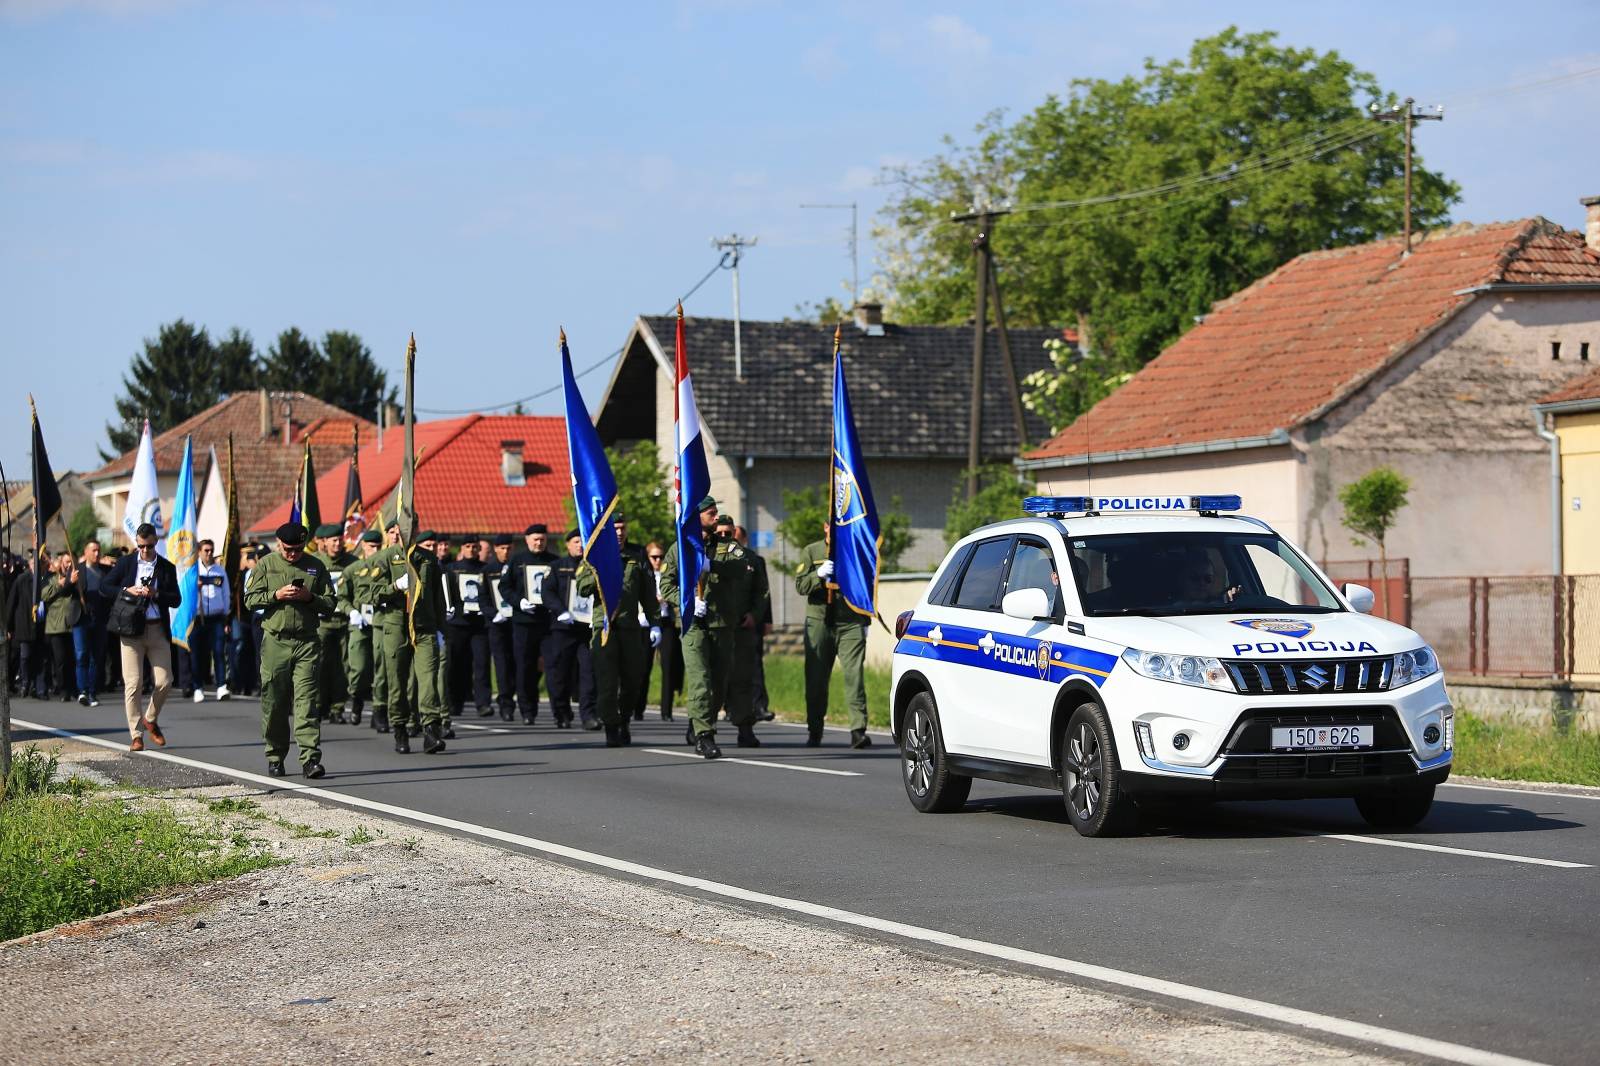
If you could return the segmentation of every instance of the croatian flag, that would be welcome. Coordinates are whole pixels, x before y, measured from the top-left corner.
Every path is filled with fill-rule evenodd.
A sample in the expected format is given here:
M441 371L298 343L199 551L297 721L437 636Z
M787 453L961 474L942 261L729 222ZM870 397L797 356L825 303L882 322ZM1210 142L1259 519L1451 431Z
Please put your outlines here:
M701 427L687 363L683 309L680 301L677 308L675 347L676 364L675 431L677 452L674 479L677 511L676 536L678 552L679 616L683 632L687 631L694 618L693 606L706 565L704 542L700 526L698 504L709 493L711 482L701 436Z

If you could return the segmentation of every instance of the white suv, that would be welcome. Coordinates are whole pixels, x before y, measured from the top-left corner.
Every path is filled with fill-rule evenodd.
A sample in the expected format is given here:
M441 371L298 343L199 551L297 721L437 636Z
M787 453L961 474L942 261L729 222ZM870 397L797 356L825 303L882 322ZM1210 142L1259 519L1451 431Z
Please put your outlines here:
M1237 496L1033 497L1023 502L1028 517L983 527L954 545L918 606L897 619L892 682L892 727L901 749L904 787L918 811L949 811L963 806L975 777L1063 790L1070 822L1084 836L1112 835L1135 827L1138 802L1157 797L1252 798L1352 797L1367 822L1382 828L1407 828L1424 818L1453 758L1453 711L1433 652L1411 629L1371 616L1372 591L1353 584L1337 590L1321 571L1262 521L1237 515Z

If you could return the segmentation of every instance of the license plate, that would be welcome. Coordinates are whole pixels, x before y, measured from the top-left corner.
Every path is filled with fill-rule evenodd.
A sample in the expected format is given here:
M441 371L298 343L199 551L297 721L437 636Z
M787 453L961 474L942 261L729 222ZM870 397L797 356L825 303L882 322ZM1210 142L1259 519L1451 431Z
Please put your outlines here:
M1271 745L1274 750L1329 750L1353 748L1371 748L1374 741L1374 727L1370 725L1338 725L1325 726L1274 727L1271 732Z

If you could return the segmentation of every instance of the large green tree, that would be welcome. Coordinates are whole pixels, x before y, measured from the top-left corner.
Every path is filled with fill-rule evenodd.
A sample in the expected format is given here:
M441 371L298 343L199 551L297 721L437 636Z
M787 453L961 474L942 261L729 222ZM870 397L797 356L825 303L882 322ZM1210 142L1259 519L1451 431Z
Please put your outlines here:
M1011 325L1075 326L1089 350L1131 369L1157 355L1213 304L1305 251L1366 241L1401 230L1403 157L1399 124L1372 122L1365 107L1394 101L1373 78L1335 53L1281 46L1273 33L1244 33L1232 28L1194 43L1185 59L1146 63L1142 74L1117 80L1075 80L1065 97L1053 96L1012 123L996 112L979 124L969 145L947 139L945 152L901 173L880 227L895 318L908 322L957 324L970 318L973 305L973 227L950 216L986 206L1018 208L993 226L992 241ZM1443 223L1459 188L1414 158L1414 228Z
M357 334L344 331L329 331L324 336L321 347L323 363L316 388L309 390L325 401L350 412L374 419L379 403L396 401L396 390L387 387L387 374L375 363L371 351Z
M313 341L292 325L281 332L262 360L260 378L262 386L274 390L298 390L317 395L316 387L321 385L325 361Z
M159 327L157 337L144 339L142 352L134 356L123 380L123 394L114 401L120 422L105 427L110 450L101 449L102 458L108 460L137 446L143 420L149 418L156 433L168 429L213 405L229 393L254 387L254 363L218 359L218 349L205 329L180 319ZM237 330L223 344L234 345Z

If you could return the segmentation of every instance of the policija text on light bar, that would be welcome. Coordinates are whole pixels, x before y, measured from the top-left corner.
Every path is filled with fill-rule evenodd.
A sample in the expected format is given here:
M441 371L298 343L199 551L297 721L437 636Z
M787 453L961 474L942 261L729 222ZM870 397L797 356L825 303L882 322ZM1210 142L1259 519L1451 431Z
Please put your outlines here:
M1041 516L1079 514L1190 511L1205 512L1237 512L1243 507L1239 495L1153 495L1149 496L1039 496L1024 498L1022 510L1027 514Z

